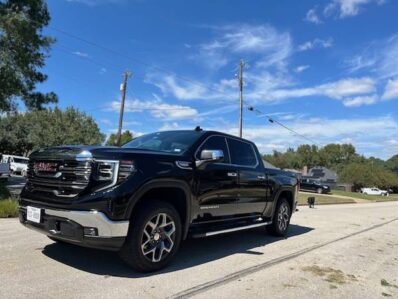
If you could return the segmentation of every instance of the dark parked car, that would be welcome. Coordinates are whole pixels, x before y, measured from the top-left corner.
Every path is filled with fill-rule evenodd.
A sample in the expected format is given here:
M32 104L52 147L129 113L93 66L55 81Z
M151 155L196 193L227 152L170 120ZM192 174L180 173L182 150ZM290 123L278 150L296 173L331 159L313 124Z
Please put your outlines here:
M300 191L306 191L315 192L319 194L328 193L330 193L330 187L326 185L322 184L317 180L309 178L301 178L300 183Z
M21 223L48 236L53 240L91 247L119 251L123 260L137 270L146 272L161 269L175 256L181 241L189 237L203 237L263 226L272 234L278 236L286 235L292 214L296 207L298 186L296 178L287 175L282 171L264 168L259 152L253 142L222 133L197 129L190 131L172 131L149 134L137 138L121 147L67 146L49 148L36 151L30 157L27 183L21 194L19 215Z

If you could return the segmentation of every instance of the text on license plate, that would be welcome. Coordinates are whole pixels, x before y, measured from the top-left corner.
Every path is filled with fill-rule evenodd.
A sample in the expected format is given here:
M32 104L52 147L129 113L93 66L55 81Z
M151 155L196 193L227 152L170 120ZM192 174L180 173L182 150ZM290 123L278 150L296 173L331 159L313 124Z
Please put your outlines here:
M30 221L37 223L40 223L41 217L41 209L39 208L28 206L27 209L27 220Z

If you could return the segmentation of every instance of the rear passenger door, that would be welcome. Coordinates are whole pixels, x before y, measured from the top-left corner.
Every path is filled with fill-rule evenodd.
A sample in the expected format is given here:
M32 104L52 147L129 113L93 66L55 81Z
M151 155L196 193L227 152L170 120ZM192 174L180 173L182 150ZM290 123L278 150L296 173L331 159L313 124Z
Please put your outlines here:
M257 155L254 147L251 143L241 140L229 137L227 139L231 160L231 164L238 168L238 178L239 190L237 195L238 199L237 204L237 214L262 214L266 206L266 178L264 168L260 161L258 161Z

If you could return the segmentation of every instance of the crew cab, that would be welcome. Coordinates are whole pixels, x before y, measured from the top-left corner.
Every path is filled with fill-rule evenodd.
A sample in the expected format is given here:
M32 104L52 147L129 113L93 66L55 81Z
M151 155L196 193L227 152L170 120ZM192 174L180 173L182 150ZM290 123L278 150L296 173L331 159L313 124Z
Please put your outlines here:
M279 170L264 168L258 149L253 142L222 133L197 129L191 130L158 132L138 137L121 147L79 146L65 146L42 149L30 154L27 183L21 194L19 218L21 223L48 236L55 241L72 243L78 245L118 251L124 261L138 271L149 272L163 268L175 255L182 241L188 237L204 237L257 227L265 227L272 235L283 236L287 234L291 216L296 207L298 186L297 179Z

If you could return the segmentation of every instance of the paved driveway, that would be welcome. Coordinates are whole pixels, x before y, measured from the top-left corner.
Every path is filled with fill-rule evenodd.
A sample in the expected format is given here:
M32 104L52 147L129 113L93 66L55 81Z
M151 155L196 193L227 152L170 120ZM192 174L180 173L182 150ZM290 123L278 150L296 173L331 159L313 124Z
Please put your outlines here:
M44 236L20 226L16 219L0 219L0 298L16 298L20 297L41 298L49 297L70 298L98 297L103 298L153 298L176 297L239 298L383 298L390 296L398 298L398 202L385 203L321 206L311 209L303 207L293 217L289 238L277 239L266 235L262 229L241 232L204 239L189 240L185 242L175 262L163 272L147 275L136 273L123 264L116 253L107 252L54 243Z

